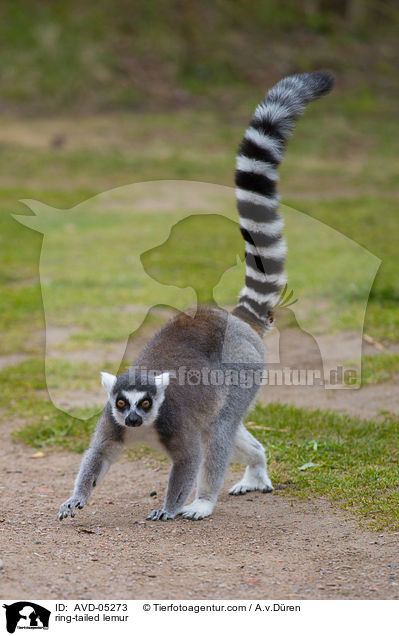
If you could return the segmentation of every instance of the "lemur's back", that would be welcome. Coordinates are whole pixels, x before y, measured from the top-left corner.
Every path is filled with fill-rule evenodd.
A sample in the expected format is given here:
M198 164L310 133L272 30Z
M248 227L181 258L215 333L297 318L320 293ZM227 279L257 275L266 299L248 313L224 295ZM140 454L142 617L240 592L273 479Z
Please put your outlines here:
M199 307L197 312L189 313L181 313L166 324L145 347L133 365L137 366L152 363L156 360L160 369L171 368L167 365L181 366L183 364L196 366L204 363L211 364L217 364L221 351L226 325L227 313L218 309L203 307Z
M263 367L263 343L260 337L247 323L219 308L200 307L193 315L181 314L174 318L162 328L143 350L131 367L130 373L137 369L141 372L161 372L167 370L170 384L167 391L155 425L161 441L168 447L177 430L188 437L194 437L198 431L205 432L215 427L224 425L220 421L219 415L228 403L238 412L253 400L259 388L254 382L239 386L240 373L251 374Z
M233 363L240 364L252 361L258 363L263 361L263 347L261 338L258 334L250 325L220 308L208 307L200 307L191 314L181 313L166 324L144 348L132 366L146 368L156 360L158 365L155 369L164 370L175 369L183 364L187 367L200 368L205 364L213 368L219 368L223 365Z

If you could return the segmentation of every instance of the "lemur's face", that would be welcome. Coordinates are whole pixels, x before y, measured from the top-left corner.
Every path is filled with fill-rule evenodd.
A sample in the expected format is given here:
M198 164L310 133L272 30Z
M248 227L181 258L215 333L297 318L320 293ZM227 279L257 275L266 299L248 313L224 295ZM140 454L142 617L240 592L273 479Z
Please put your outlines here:
M138 375L133 377L127 372L119 377L103 372L101 372L102 383L108 394L108 398L114 418L119 425L130 427L137 427L142 425L149 426L153 424L157 417L160 408L165 398L165 390L169 383L169 373L166 372L152 378L146 378L144 383Z

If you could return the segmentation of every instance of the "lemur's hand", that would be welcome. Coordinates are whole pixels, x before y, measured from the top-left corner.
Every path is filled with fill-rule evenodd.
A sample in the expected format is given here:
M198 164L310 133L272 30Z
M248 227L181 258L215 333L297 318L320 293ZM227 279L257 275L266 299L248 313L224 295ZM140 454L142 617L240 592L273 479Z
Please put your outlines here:
M63 503L61 504L58 515L58 518L60 521L67 517L70 511L70 517L75 517L75 508L82 509L86 503L86 498L84 495L74 494L68 499Z
M158 509L160 510L153 510L146 518L147 520L151 520L155 521L159 520L166 521L174 518L175 515L171 514L167 512L163 509Z

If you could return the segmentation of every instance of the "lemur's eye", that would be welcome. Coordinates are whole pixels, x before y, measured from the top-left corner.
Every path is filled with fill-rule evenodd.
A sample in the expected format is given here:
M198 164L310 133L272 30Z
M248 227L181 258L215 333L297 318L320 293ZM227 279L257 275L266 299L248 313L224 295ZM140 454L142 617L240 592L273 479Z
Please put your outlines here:
M119 399L117 402L117 407L121 409L123 409L126 405L126 403L123 399Z
M151 404L149 400L147 399L146 399L142 401L140 406L144 409L148 409L149 408Z

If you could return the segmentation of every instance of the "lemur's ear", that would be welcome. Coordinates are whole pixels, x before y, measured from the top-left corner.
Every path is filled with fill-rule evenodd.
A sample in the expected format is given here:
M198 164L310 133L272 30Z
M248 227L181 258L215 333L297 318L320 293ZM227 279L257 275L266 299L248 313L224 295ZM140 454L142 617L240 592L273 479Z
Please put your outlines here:
M117 378L113 375L106 372L101 372L101 379L103 387L105 388L109 396L111 394L112 390Z
M170 380L170 376L169 372L165 372L157 376L155 376L155 383L157 388L161 388L166 389L166 388L169 384Z

